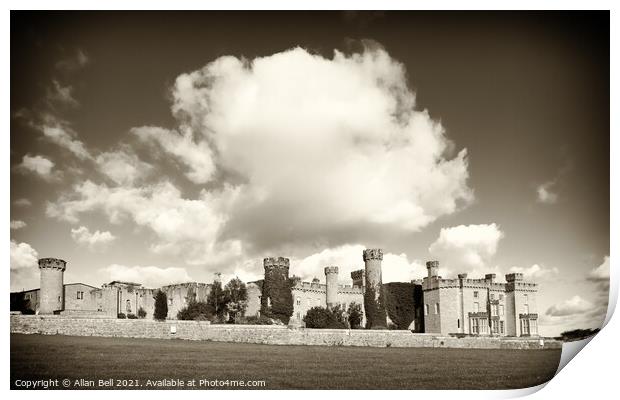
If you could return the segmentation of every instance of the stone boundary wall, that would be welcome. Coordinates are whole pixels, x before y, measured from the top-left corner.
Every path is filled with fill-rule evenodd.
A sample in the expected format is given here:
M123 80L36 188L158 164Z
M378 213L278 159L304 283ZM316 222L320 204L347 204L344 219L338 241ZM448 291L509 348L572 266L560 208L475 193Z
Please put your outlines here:
M168 339L179 339L281 345L367 346L374 347L434 347L457 348L498 349L561 349L562 343L553 339L531 338L467 337L462 338L439 336L432 334L414 334L409 331L313 329L292 329L285 326L253 325L211 325L207 322L167 320L168 321L87 318L74 318L59 316L20 315L10 315L11 333L57 335Z

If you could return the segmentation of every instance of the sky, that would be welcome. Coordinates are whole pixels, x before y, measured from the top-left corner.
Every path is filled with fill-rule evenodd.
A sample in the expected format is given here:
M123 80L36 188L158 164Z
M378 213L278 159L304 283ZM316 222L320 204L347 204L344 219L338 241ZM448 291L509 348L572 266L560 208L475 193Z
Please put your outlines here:
M555 335L567 329L600 327L606 313L609 282L609 25L608 13L354 12L134 12L11 13L11 238L10 283L13 291L38 287L37 258L58 257L68 261L65 282L82 282L97 286L112 280L136 281L150 287L184 281L211 282L215 272L249 281L262 278L262 257L283 256L291 258L291 275L324 280L323 267L338 264L341 283L350 283L350 271L363 268L362 249L384 248L383 281L408 281L426 276L425 261L439 259L441 276L450 278L463 271L476 278L488 273L524 272L526 280L539 283L538 313L541 334Z

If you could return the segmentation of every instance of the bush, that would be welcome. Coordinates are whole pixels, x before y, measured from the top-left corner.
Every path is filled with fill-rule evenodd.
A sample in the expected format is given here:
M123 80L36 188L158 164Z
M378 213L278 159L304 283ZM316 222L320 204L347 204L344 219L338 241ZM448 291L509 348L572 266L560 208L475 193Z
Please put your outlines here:
M137 314L140 319L145 318L147 314L145 310L144 310L141 306L138 310Z
M167 318L168 310L167 300L167 296L162 290L158 290L155 297L155 302L154 319L159 321L163 321Z
M237 277L230 280L226 285L224 289L226 304L226 308L228 312L229 319L228 322L235 323L237 319L243 316L247 307L247 289L245 284Z
M134 315L136 314L130 313L128 314L127 315L127 319L138 319L138 316Z
M326 328L331 329L346 329L346 325L340 321L339 321L337 316L333 312L328 309L321 307L312 307L306 314L303 319L305 323L307 328L324 329Z
M177 319L182 320L210 320L214 316L215 312L214 308L209 304L205 302L190 301L188 305L182 309L177 313Z
M363 315L362 306L363 305L353 302L349 306L347 312L349 325L351 329L358 329L362 328Z
M118 313L117 316L117 318L121 319L125 319L126 317L127 316L123 313Z

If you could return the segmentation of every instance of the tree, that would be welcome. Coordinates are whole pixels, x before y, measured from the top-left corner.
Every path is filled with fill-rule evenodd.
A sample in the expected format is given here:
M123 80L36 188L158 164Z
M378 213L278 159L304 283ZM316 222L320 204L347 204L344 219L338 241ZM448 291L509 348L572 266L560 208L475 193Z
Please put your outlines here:
M214 281L211 287L211 289L207 298L207 305L211 307L215 316L222 322L224 314L226 311L226 297L220 281Z
M307 328L315 328L322 329L326 328L335 329L346 329L346 325L339 321L337 317L333 312L328 309L318 306L310 309L306 314L303 319L305 323Z
M160 321L164 321L167 317L168 311L167 296L165 292L158 290L156 294L155 299L154 319Z
M138 312L137 310L137 315L140 319L145 318L147 313L146 312L143 307L139 307Z
M347 311L339 304L337 304L337 305L330 308L330 310L336 319L336 320L340 322L344 327L349 328L350 324L349 324Z
M358 329L362 327L363 313L361 304L353 302L349 306L347 311L348 317L348 321L351 329Z
M194 300L191 300L186 307L182 308L177 314L177 319L182 320L208 320L212 318L215 314L214 310L210 305L205 302L198 302Z
M227 283L224 290L224 295L227 309L229 316L229 322L235 322L239 317L243 316L247 307L247 292L246 285L237 276Z

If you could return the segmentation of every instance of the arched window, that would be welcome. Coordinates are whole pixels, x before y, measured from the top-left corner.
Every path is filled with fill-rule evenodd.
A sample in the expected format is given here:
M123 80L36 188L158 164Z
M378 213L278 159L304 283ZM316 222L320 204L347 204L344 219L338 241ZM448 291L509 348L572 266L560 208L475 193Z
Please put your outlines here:
M132 312L131 307L131 301L128 299L126 302L126 309L127 313L131 313Z

